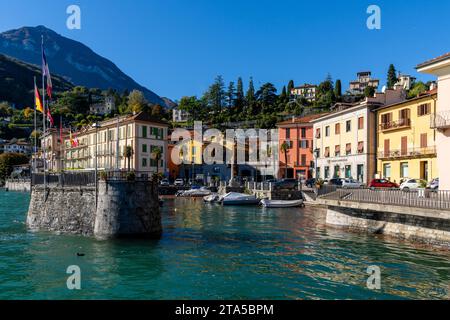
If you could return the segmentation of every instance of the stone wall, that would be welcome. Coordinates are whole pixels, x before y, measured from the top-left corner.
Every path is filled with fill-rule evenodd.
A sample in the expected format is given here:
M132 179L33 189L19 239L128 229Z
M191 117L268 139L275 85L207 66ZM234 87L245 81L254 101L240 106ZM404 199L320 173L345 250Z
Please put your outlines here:
M51 186L44 190L43 186L34 186L32 191L30 205L27 218L27 226L33 230L51 231L76 234L106 238L127 236L148 237L160 237L162 232L157 185L150 181L129 182L125 181L100 181L98 186L97 205L96 204L96 189L92 187L62 187Z
M424 215L404 214L392 212L384 212L334 206L328 206L326 220L326 224L341 227L351 230L368 232L375 234L384 234L398 238L412 241L441 246L450 247L450 220L443 215L433 215L428 216Z

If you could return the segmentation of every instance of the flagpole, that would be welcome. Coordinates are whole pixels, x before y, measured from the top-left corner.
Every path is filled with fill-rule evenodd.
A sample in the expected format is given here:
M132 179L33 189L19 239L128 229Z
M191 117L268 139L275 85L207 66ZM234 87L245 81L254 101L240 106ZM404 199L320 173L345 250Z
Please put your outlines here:
M42 68L42 76L43 106L44 110L43 111L43 136L45 135L46 127L46 101L45 82L44 65ZM44 158L44 188L46 191L46 152L44 143L42 143L43 154ZM42 34L41 36L41 40L42 40L41 44L42 52L42 57L43 59L44 47L44 38ZM42 142L44 142L43 139Z
M35 92L36 84L36 77L34 77L34 88L33 88L35 104L34 107L34 154L33 169L33 173L37 172L36 171L36 166L37 148L37 109L36 111L37 105L36 96Z

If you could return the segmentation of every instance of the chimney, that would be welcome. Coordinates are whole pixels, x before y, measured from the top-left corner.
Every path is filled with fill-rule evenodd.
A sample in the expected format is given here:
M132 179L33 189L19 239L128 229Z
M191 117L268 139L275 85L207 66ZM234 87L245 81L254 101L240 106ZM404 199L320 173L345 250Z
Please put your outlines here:
M437 88L437 83L433 81L432 83L431 81L430 87L430 91L431 91Z

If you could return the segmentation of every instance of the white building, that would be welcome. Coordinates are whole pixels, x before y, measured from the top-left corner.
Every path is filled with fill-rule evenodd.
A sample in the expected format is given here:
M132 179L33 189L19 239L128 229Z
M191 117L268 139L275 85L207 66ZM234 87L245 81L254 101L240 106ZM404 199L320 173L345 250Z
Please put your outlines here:
M398 77L398 82L394 85L394 89L401 88L405 89L406 90L410 90L414 84L416 80L416 78L409 75L404 75L400 74Z
M65 137L65 153L64 166L66 170L91 170L95 169L96 163L99 170L128 170L128 165L131 170L142 172L154 173L158 170L159 173L166 173L166 168L167 140L168 124L162 121L155 120L144 111L136 115L120 117L101 122L97 128L92 126L85 128L79 132L72 134L72 140L78 142L78 144L71 143L70 139L70 135ZM162 152L159 162L154 157L154 153L158 147ZM131 147L132 153L130 158L125 157L125 151L127 147Z
M369 71L363 71L365 72L361 72L357 73L357 80L350 82L350 87L349 92L352 94L364 94L365 89L368 87L372 87L376 90L378 89L380 80L371 78L371 72Z
M103 102L99 103L92 104L90 107L90 112L91 114L104 115L113 113L116 109L115 102L115 100L113 96L106 96Z
M317 85L305 84L304 85L292 88L290 93L291 99L299 99L303 98L310 102L314 102L316 99L317 89Z
M29 155L31 155L32 151L32 145L26 142L11 140L13 141L8 142L3 145L3 152L6 153L19 153Z
M173 122L179 123L180 122L187 122L189 119L190 114L187 112L186 111L175 108L174 108L172 112Z
M373 109L388 104L403 101L406 95L403 89L396 90L388 90L384 93L378 93L372 98L366 98L361 102L354 104L336 104L332 112L312 121L315 135L314 139L315 155L317 161L316 174L320 179L345 178L353 178L358 180L363 183L367 184L375 177L376 167L376 115Z

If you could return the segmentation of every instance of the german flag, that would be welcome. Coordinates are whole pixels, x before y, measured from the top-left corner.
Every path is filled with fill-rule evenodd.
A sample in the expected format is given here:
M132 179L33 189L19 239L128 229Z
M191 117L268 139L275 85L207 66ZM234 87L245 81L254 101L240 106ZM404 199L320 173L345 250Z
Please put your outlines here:
M43 105L41 99L39 92L37 88L36 83L35 84L35 104L36 110L42 113L44 113Z

